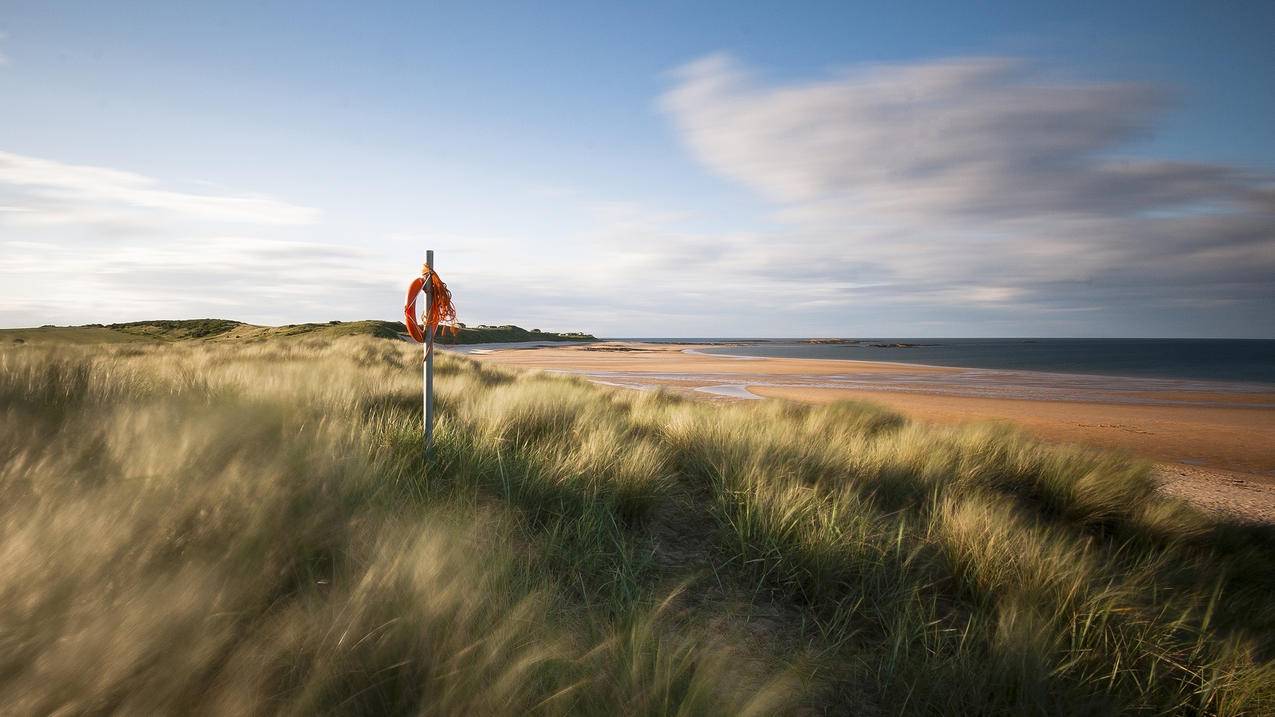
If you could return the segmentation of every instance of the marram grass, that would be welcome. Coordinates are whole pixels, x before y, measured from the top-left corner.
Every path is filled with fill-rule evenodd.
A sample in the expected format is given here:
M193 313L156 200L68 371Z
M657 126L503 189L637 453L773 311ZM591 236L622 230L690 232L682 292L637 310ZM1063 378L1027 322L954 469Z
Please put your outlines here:
M427 463L421 459L419 350L387 339L50 348L29 345L0 351L0 712L7 714L730 714L1275 714L1275 536L1269 528L1222 523L1156 494L1145 465L1114 454L1039 445L1003 428L929 428L861 403L811 408L774 401L722 407L651 393L604 390L571 378L503 371L447 355L439 357L437 450Z

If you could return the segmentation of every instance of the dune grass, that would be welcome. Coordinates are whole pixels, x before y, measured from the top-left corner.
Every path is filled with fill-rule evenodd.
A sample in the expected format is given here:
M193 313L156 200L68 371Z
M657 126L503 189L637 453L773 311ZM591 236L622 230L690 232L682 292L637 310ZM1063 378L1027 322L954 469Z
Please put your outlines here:
M406 335L402 322L379 320L334 321L273 326L254 325L232 320L210 319L151 320L102 325L96 324L77 326L47 326L28 328L0 328L0 347L9 344L68 344L79 345L125 343L208 341L243 343L286 339L329 340L352 336L394 339ZM437 339L440 344L467 344L538 341L597 341L595 337L580 332L558 333L506 325L502 326L459 327L454 331L442 331Z
M420 454L420 350L394 341L350 337L333 340L7 348L0 357L0 713L579 714L1269 714L1275 712L1275 535L1267 528L1223 523L1156 494L1143 464L1113 454L1043 446L1002 428L943 429L913 424L867 404L710 406L662 394L604 390L571 378L503 371L449 355L439 357L437 448L427 463Z

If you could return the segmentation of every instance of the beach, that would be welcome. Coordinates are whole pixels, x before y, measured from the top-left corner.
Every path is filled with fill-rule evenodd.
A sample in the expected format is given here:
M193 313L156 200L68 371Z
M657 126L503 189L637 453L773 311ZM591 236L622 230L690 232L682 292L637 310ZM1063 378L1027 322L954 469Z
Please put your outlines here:
M762 358L703 354L696 345L611 342L578 346L498 347L456 347L477 360L504 366L581 375L596 383L638 390L665 389L706 400L728 401L755 398L778 398L814 403L856 399L878 403L916 420L938 423L1008 422L1043 440L1125 451L1158 463L1157 473L1169 492L1204 498L1249 493L1241 509L1253 517L1275 518L1275 389L1252 385L967 369L895 363L817 359Z

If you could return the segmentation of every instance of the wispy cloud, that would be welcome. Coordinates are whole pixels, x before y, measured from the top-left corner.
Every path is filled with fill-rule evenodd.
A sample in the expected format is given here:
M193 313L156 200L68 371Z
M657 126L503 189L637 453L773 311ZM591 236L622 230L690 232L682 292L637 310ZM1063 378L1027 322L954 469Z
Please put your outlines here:
M387 314L376 303L399 294L392 269L373 251L314 243L227 236L153 243L135 242L107 245L72 245L31 242L0 242L0 277L5 285L0 320L4 325L99 322L131 319L218 316L275 323L334 318L362 318Z
M869 290L847 288L841 297L844 304L918 299L982 309L1000 304L1028 315L1037 310L1067 306L1119 310L1175 305L1217 307L1218 301L1251 302L1275 299L1275 191L1271 177L1223 165L1158 160L1118 155L1130 143L1149 135L1170 103L1165 91L1144 85L1070 82L1048 79L1030 65L1012 59L983 58L855 67L819 80L774 86L763 84L731 57L715 54L680 68L662 103L690 151L710 170L751 188L772 205L790 230L769 238L759 255L800 283L810 276L878 279Z
M317 222L319 211L276 199L228 194L196 194L169 190L153 178L108 168L74 165L0 151L0 323L11 325L217 315L283 323L306 317L313 319L385 314L374 310L379 302L398 293L379 255L367 249L271 237L282 228Z
M22 221L33 223L78 223L115 216L131 210L155 212L204 221L291 225L314 223L319 217L318 210L265 197L245 196L225 196L180 192L162 188L156 180L136 173L91 166L70 164L0 151L0 184L3 188L6 205L17 205L24 209Z

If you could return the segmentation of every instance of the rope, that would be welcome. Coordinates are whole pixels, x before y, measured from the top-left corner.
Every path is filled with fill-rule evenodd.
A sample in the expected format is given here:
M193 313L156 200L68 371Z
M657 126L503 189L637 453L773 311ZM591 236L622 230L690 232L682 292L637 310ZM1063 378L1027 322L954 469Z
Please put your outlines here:
M422 274L411 282L407 294L404 313L404 322L412 338L419 343L425 343L427 335L427 329L436 331L439 327L454 334L459 330L455 324L457 316L450 291L434 269L427 265L422 267ZM427 284L431 292L427 310L424 315L418 318L416 310L417 297Z

